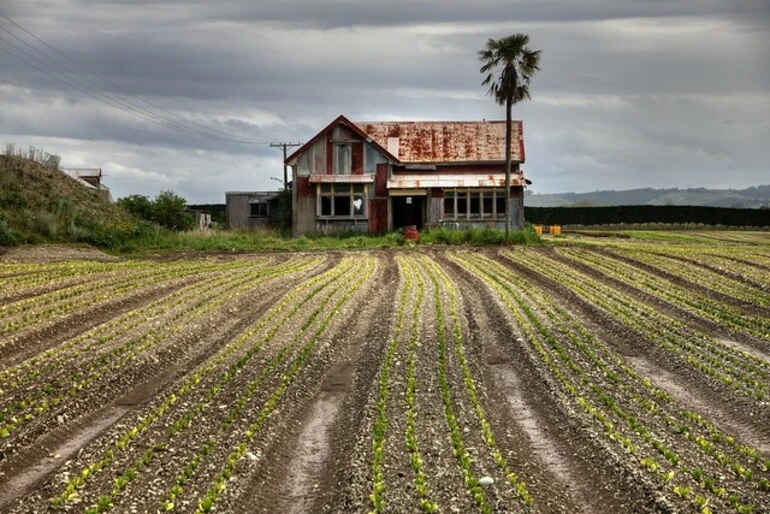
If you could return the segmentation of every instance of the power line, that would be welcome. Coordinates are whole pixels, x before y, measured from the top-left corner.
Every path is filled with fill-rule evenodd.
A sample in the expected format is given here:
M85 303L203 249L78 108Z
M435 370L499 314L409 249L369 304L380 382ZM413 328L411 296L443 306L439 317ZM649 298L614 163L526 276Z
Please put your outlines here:
M287 156L287 148L301 146L302 143L291 143L281 142L275 143L271 142L269 147L278 148L282 148L283 152L284 184L284 189L288 189L288 175L286 162Z
M161 107L124 88L106 77L92 70L76 60L68 56L40 38L1 12L0 16L45 46L92 75L148 105L156 110L145 108L116 93L112 93L102 86L81 73L75 72L55 58L42 51L1 25L0 28L22 43L47 59L52 61L60 68L73 76L69 79L80 87L75 86L66 80L58 79L71 87L115 108L142 118L170 129L177 130L189 135L207 137L242 144L269 144L251 140L193 121ZM64 75L50 65L25 51L4 38L0 38L4 42L11 47L45 66L59 75ZM50 76L50 73L35 66L18 56L6 51L26 64ZM160 111L174 117L170 118L156 111ZM188 124L184 125L175 119ZM116 103L123 107L117 107Z
M27 65L59 81L63 84L71 88L89 96L104 104L131 115L135 116L171 129L177 130L186 134L194 136L200 136L201 134L190 131L184 127L171 124L155 118L145 112L129 107L105 95L90 89L86 86L65 76L63 78L54 76L51 71L45 69L28 61L7 49L0 46L1 50ZM17 51L48 68L58 75L64 75L45 62L21 48L0 37L0 41L4 42Z

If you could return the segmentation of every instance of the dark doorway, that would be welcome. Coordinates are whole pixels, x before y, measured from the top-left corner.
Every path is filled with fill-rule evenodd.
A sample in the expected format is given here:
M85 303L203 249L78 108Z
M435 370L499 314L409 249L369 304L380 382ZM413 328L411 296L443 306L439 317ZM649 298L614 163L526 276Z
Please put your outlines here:
M393 220L393 228L396 229L405 227L411 225L415 225L419 231L423 226L423 216L425 201L425 196L392 196Z

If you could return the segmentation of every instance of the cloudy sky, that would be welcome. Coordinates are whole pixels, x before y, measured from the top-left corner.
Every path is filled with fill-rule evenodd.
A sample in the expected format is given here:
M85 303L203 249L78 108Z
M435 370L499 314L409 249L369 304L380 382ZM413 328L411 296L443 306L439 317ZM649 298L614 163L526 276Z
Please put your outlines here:
M542 50L541 70L532 83L532 100L515 106L514 117L524 120L527 161L524 167L536 193L653 187L745 187L770 182L770 3L766 0L507 0L218 0L1 0L0 25L0 143L33 146L61 155L63 167L102 167L115 197L141 193L150 196L170 188L194 203L224 203L224 191L275 189L282 174L282 153L269 142L306 141L340 113L354 120L471 120L504 118L504 111L484 93L477 54L488 38L499 38L519 31L530 35L532 48Z

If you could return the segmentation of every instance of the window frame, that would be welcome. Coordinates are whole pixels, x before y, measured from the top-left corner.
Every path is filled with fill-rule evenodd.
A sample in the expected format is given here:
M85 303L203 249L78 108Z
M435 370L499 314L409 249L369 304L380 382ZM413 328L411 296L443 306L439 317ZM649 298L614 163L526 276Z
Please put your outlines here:
M368 218L368 191L367 184L352 182L336 183L338 182L325 182L317 184L316 195L316 217L319 219L355 220ZM349 214L339 215L335 214L335 207L336 199L346 197L349 199ZM323 214L322 211L323 198L328 198L330 203L330 214ZM357 197L361 197L362 202L360 214L356 214L354 202ZM329 190L324 192L322 186L328 186Z
M249 202L250 210L249 217L256 218L265 218L269 217L269 208L267 202ZM257 211L255 214L255 205L257 207ZM262 210L264 212L258 212Z
M504 206L505 193L505 189L501 188L446 188L444 191L444 201L443 199L444 212L443 219L448 221L469 220L473 221L480 220L494 220L505 219L504 207L502 212L498 212L498 200L503 200ZM488 194L491 194L491 201L492 211L488 213L485 209L485 198L489 198ZM447 199L448 201L451 194L452 202L452 212L447 212ZM478 212L471 211L473 205L478 206ZM463 213L458 212L458 207L464 206Z
M335 175L352 175L352 142L334 142L333 147L332 174ZM341 168L340 164L345 164Z

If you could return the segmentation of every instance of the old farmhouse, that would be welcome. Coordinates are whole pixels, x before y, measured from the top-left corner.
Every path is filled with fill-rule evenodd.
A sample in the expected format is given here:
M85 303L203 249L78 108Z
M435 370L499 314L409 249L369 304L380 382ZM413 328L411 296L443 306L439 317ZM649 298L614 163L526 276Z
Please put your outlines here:
M457 122L352 122L341 115L285 160L292 169L293 189L294 234L346 231L364 231L379 233L411 225L420 228L442 226L461 228L471 226L503 228L505 218L505 121ZM523 190L525 182L520 165L525 161L521 120L513 123L511 191L511 227L523 227Z

